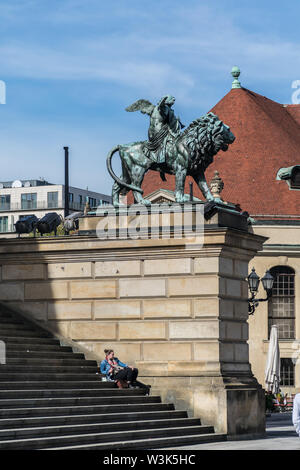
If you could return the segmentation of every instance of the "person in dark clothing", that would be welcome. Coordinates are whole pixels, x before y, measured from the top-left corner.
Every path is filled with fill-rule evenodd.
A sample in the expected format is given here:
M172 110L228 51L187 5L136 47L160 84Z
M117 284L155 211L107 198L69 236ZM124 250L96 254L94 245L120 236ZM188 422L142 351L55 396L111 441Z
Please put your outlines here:
M129 367L126 367L122 369L116 372L115 372L114 376L115 380L122 380L128 383L129 388L131 388L135 387L136 383L136 379L138 374L138 369Z
M138 374L138 369L121 362L118 358L114 357L114 351L110 349L105 349L104 352L106 356L104 360L101 362L100 367L101 373L106 375L107 379L115 381L120 388L123 388L124 385L130 388L134 388L137 386L136 381Z

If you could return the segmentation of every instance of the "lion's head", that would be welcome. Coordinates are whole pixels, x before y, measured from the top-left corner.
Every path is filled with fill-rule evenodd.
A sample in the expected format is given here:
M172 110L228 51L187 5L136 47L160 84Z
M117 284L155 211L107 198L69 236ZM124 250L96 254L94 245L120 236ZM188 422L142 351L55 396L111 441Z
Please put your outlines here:
M216 155L220 150L227 151L230 144L234 143L235 137L229 127L220 120L214 113L210 112L204 116L192 122L182 135L185 136L186 142L191 159L190 164L190 169L193 171L197 171L199 167L204 170L212 163L214 155Z

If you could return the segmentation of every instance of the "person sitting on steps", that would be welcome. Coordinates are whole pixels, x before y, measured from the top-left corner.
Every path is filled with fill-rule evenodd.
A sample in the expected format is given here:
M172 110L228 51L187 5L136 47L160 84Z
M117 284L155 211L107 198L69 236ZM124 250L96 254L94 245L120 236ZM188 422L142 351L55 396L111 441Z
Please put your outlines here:
M135 388L137 385L136 381L138 374L138 369L121 362L118 358L114 357L114 351L111 349L105 349L104 351L106 358L101 362L100 367L101 373L106 375L107 379L115 381L119 388Z

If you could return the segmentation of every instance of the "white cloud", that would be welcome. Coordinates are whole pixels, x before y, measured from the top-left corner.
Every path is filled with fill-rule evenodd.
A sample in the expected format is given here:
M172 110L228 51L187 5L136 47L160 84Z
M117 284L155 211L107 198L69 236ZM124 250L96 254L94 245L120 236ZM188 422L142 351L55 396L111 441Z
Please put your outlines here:
M1 45L0 52L3 62L2 73L7 76L37 79L74 80L86 81L91 80L115 81L129 86L143 88L157 88L165 86L171 80L188 87L193 86L193 80L190 75L174 65L157 60L139 58L131 55L125 58L121 55L113 60L109 49L99 54L89 50L88 45L81 45L80 51L77 46L75 54L69 50L63 51L35 46L29 47L19 43L8 45Z
M143 10L143 5L131 7L131 11L124 8L116 8L114 17L107 17L113 10L106 7L101 9L98 2L89 0L85 5L76 0L68 0L49 13L49 23L54 22L59 25L70 22L99 20L99 26L90 34L88 29L82 29L82 22L77 34L76 25L72 35L63 36L60 29L56 40L54 36L49 43L28 41L23 37L21 42L14 38L1 43L0 51L2 62L2 74L19 78L69 80L113 82L145 92L150 89L153 95L170 87L176 90L177 94L191 102L197 98L197 88L201 90L207 81L217 82L217 72L229 73L232 65L236 64L241 66L249 77L258 77L263 70L262 79L294 78L300 69L299 62L299 46L280 37L272 37L265 32L259 34L240 29L231 13L223 9L217 13L214 8L202 5L195 8L195 2L190 2L194 8L179 7L168 12L162 11L161 16L157 17L148 10ZM107 20L111 25L111 31L101 30ZM35 4L33 0L26 3L30 5Z

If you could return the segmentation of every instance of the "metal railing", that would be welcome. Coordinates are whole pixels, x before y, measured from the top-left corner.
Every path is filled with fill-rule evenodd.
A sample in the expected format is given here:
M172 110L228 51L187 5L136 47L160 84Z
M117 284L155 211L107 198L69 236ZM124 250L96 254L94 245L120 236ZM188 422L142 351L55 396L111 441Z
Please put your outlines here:
M53 201L45 202L47 201L43 201L35 202L27 201L22 203L0 204L0 212L10 212L34 210L59 209L64 209L64 201L59 201L56 203ZM70 202L68 207L72 210L83 211L86 204L77 202Z

